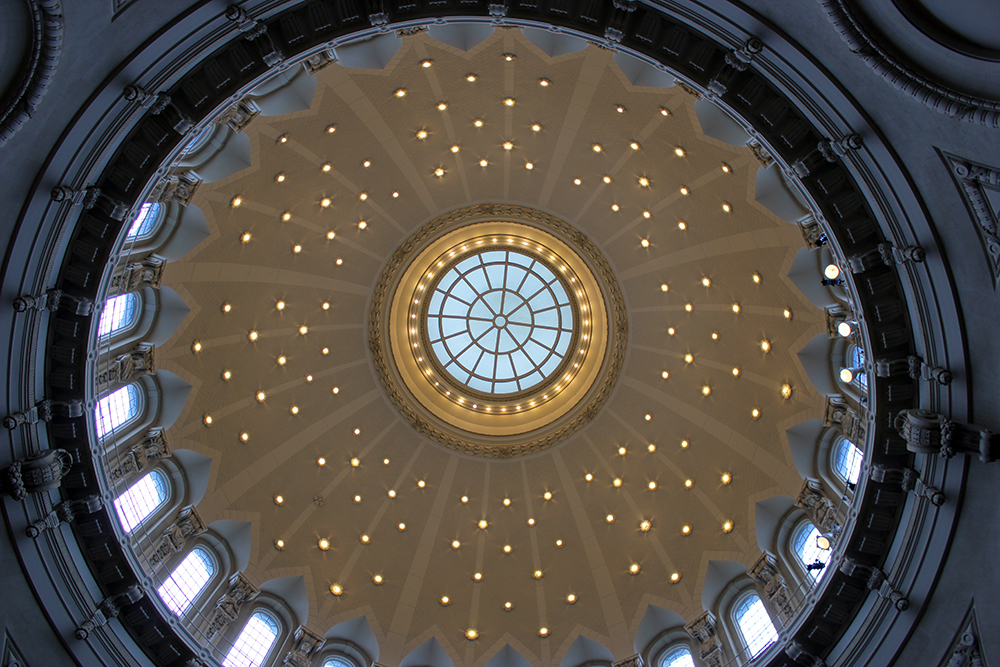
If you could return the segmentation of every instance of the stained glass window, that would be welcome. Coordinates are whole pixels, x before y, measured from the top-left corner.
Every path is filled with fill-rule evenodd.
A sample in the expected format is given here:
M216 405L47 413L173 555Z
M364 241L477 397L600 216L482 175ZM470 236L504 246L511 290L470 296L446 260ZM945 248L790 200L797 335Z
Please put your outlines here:
M659 667L695 667L690 650L685 647L676 647L664 653L659 663Z
M120 522L125 532L130 533L166 501L169 495L166 477L158 470L153 470L141 478L113 502Z
M99 438L103 438L126 424L138 415L141 405L140 393L136 385L132 384L115 391L99 400L95 412L96 431Z
M846 438L840 438L837 444L834 457L834 468L837 474L845 481L852 484L856 484L859 479L864 457L862 451Z
M203 547L196 547L186 556L168 578L158 589L159 596L173 613L178 616L184 613L211 578L215 571L215 564L209 553Z
M805 522L798 527L792 539L792 549L804 567L818 562L826 564L830 557L830 549L823 550L818 547L817 542L820 532L811 522ZM814 580L818 578L823 569L808 570L809 576Z
M139 299L135 293L128 293L111 298L106 301L101 313L98 326L98 337L107 337L126 329L133 324L138 314Z
M224 667L260 667L275 643L279 632L279 626L277 620L267 613L262 611L256 611L251 616L225 658Z
M779 638L762 600L755 594L750 594L741 600L735 612L735 618L740 632L751 657L754 657Z
M158 220L162 204L146 202L141 207L139 213L133 222L125 239L130 240L146 236L152 232Z
M514 250L488 250L461 260L443 274L434 288L429 300L426 322L429 343L442 368L454 378L474 390L489 394L512 394L532 388L550 377L560 366L571 345L575 316L567 290L552 268L537 258Z

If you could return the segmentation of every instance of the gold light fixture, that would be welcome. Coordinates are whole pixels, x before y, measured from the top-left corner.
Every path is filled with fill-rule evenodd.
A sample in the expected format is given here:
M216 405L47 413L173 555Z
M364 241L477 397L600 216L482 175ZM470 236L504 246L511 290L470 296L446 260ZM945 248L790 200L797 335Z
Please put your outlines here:
M335 583L330 586L330 592L335 596L340 596L344 593L343 588L340 584Z

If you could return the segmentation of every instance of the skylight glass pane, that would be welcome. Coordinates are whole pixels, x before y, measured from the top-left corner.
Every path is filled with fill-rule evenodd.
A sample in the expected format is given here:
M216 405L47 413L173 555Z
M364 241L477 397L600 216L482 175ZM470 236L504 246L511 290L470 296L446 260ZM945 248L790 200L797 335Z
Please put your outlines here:
M119 389L99 400L95 412L96 429L98 438L103 438L131 420L138 414L140 406L139 392L135 385L129 385Z
M130 533L167 500L168 494L166 479L160 471L154 470L142 477L124 493L114 500L114 504L118 518L125 532Z
M276 640L279 630L277 622L267 614L258 611L252 615L229 651L223 663L224 667L259 667L263 663Z
M804 523L797 531L793 540L793 548L801 563L805 566L818 562L826 564L830 557L830 550L821 550L817 545L817 537L821 535L817 528L811 523ZM810 577L814 580L818 579L823 570L817 569L807 571Z
M761 599L756 595L750 595L741 602L736 612L736 619L742 636L751 656L754 657L779 638Z
M215 566L210 556L204 549L197 547L186 556L168 578L158 589L159 596L173 613L179 616L188 608L210 579L215 571Z
M679 647L666 653L660 662L660 667L695 667L691 653L687 648Z
M148 235L153 229L158 219L161 206L159 203L147 203L143 204L127 235L126 240L130 240Z
M98 337L107 337L130 327L138 312L138 298L133 292L114 297L106 301L99 320Z
M475 390L489 394L510 394L530 389L551 375L559 366L568 352L575 323L569 297L563 284L551 268L533 258L513 250L488 250L471 257L465 258L446 271L429 296L425 333L429 334L430 347L442 367L457 380Z
M839 443L835 458L835 470L840 477L849 483L856 484L858 481L863 463L863 453L850 441L843 437Z

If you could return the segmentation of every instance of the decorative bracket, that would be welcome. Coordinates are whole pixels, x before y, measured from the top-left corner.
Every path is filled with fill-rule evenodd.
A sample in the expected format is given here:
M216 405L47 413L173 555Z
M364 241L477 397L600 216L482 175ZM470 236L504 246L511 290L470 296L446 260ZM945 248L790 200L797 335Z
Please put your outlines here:
M7 467L0 469L0 496L7 495L18 501L22 500L29 494L47 492L59 487L63 478L72 469L73 461L70 453L61 449L43 449L23 459L15 461Z
M194 171L189 170L180 174L167 177L158 182L149 196L148 201L161 203L171 201L175 201L185 206L189 204L202 180Z
M851 577L867 577L867 589L875 591L878 596L891 602L897 610L904 611L909 608L910 602L901 592L892 587L885 572L878 568L861 564L850 558L846 558L842 561L839 569L844 574Z
M907 442L907 449L915 453L930 454L938 454L945 458L952 458L956 453L977 454L983 463L993 462L1000 457L1000 434L980 425L953 421L944 416L920 409L900 410L894 421L894 427Z
M171 97L165 93L152 93L137 85L132 84L125 87L123 91L123 97L128 101L138 101L141 107L149 109L152 115L158 115L168 112L168 119L174 130L180 134L184 135L190 132L194 126L194 121L174 104Z
M166 262L156 258L148 258L142 262L127 263L111 280L110 294L122 294L136 291L147 286L156 287L160 286Z
M251 18L247 11L237 5L228 5L225 14L227 19L235 23L239 31L243 33L246 40L252 42L260 39L262 58L268 67L273 67L279 64L284 60L284 56L268 33L267 24L262 21Z
M685 629L693 639L699 642L701 660L705 667L722 667L724 659L721 642L715 630L716 619L712 613L706 610L693 621L685 625Z
M827 162L834 162L848 154L848 152L859 150L863 145L863 138L858 134L854 133L837 140L829 139L824 139L818 142L816 149L791 165L793 173L800 178L805 178L812 172L808 164L816 158L817 153Z
M746 71L756 55L762 52L764 44L761 40L755 37L751 37L741 47L726 54L725 59L726 67L719 71L716 75L707 85L707 89L711 96L719 97L725 94L738 73Z
M102 193L101 189L95 186L90 186L80 189L60 185L53 188L50 192L50 198L55 202L68 202L72 205L82 204L85 209L89 210L99 206L102 211L116 221L122 221L128 213L128 207L122 202Z
M72 314L82 316L89 316L94 303L90 299L70 295L58 289L51 289L38 296L27 295L16 297L13 301L13 307L16 312L25 312L29 310L46 311L55 312L64 306Z
M27 536L34 539L39 537L44 532L55 529L63 523L71 522L80 514L92 514L100 510L103 506L103 499L97 495L91 495L81 500L68 500L57 504L49 514L26 527L25 532Z
M104 626L112 619L118 617L123 607L135 603L144 597L145 593L139 586L133 585L121 594L106 598L100 603L94 613L75 630L75 637L79 640L85 640L98 627Z
M20 425L51 421L54 417L75 418L83 416L84 412L84 405L82 400L76 399L64 402L45 399L26 411L13 413L3 419L3 426L12 431Z
M898 483L903 490L907 492L913 491L916 496L929 499L934 506L942 506L947 498L939 488L926 484L920 477L920 473L914 469L910 468L895 469L876 464L870 469L869 476L871 480L880 483Z

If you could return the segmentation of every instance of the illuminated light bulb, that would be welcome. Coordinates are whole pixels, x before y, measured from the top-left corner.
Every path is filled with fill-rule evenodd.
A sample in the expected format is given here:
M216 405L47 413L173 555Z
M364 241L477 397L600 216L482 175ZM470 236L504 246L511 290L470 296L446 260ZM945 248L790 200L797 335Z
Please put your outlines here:
M354 457L350 459L350 465L355 468L359 467L360 465L360 459L356 457Z
M731 372L732 372L733 377L739 377L742 370L738 367L733 367Z
M416 134L416 138L420 140L423 140L427 138L428 134L429 133L425 130L421 129Z
M668 292L669 290L669 285L666 283L662 283L660 287L662 293L663 292Z
M690 195L689 194L690 190L686 187L682 186L679 190L680 194L684 196Z
M480 529L484 530L488 528L488 524L487 520L483 519L480 519L477 525Z
M336 125L330 124L326 129L327 133L333 134L336 130Z
M848 368L842 368L839 373L839 376L842 382L849 384L852 382L855 376L855 372L854 369Z
M843 321L838 324L837 329L838 334L842 337L847 337L851 336L853 332L853 328L849 322Z
M752 419L756 420L759 419L761 413L759 409L754 407L751 411L751 415Z
M257 401L263 403L266 399L266 393L263 391L258 391L255 397Z
M283 550L285 545L285 541L279 538L274 541L275 548L279 550Z
M549 80L545 78L541 78L540 80L539 78L539 85L543 87L547 87L551 84L550 80Z
M387 496L390 498L395 498L396 496L396 491L393 489L389 489L387 492Z
M240 236L241 243L245 245L249 243L252 238L252 234L248 231L249 232L245 232Z
M783 315L785 319L792 319L792 312L789 308L785 308L783 311Z
M551 500L553 496L551 492L547 491L543 494L543 498L546 500Z
M363 192L359 193L358 197L360 201L366 201L368 198L368 193L366 192Z
M733 303L731 307L733 313L737 314L741 312L741 305L738 303Z
M242 442L248 442L250 438L249 433L244 431L245 432L241 432L239 437Z
M203 421L206 426L210 426L213 422L213 417L209 414L205 414L203 418Z
M691 534L691 527L688 525L684 525L681 530L682 534L687 535Z
M641 566L637 563L632 563L629 567L629 573L633 575L635 575L639 573L641 569Z
M475 119L473 123L475 127L479 128L483 127L484 123L482 119Z
M544 574L543 571L539 570L535 570L532 574L533 578L535 579L539 579L543 578Z
M503 505L506 506L510 506L511 502L511 500L509 497L505 497L502 502Z
M766 353L770 352L771 348L771 344L769 340L765 339L762 339L760 345L761 350Z
M752 279L755 284L760 284L762 279L761 275L759 273L756 273L752 274Z
M316 462L318 466L322 467L326 465L326 459L323 457L318 457Z
M704 385L701 389L701 393L706 397L710 395L712 391L711 387L708 385Z
M650 242L647 238L643 238L642 240L641 238L640 244L643 248L647 248L650 246Z
M292 249L293 253L297 254L301 252L303 247L299 244L295 244L297 245L293 245Z
M324 310L329 310L330 308L330 303L328 302L324 302L321 304L321 308Z
M628 108L620 104L616 106L616 111L621 114L626 112Z
M365 230L367 227L367 222L364 220L362 220L357 223L358 230Z
M647 485L649 490L655 490L657 487L657 482L653 480L650 480Z
M308 332L308 327L304 325L301 325L298 330L299 334L305 336Z
M615 521L615 517L613 514L609 513L605 518L606 522L610 524L614 522Z
M639 150L640 146L638 142L633 141L629 143L631 150Z
M330 591L333 595L337 596L341 596L343 593L343 587L339 584L332 584L330 587Z
M399 196L399 192L397 191L393 191L392 193L392 197L394 198L398 198Z
M817 548L823 551L829 551L832 545L830 538L826 536L822 535L817 535L816 542Z
M623 482L622 478L617 477L613 479L613 485L615 488L619 488L622 486Z
M279 365L285 365L287 361L287 358L283 355L279 355L276 360Z
M539 636L544 637L548 636L550 630L546 627L540 627L538 631Z
M406 529L406 524L402 522L400 522L397 526L398 531L403 533Z
M362 501L362 497L359 495L355 495L354 497L354 501L356 504L360 504Z
M651 212L647 210L644 210L642 214L645 219L649 219L651 216Z
M532 170L534 168L534 164L531 162L526 162L525 164L525 168L528 170Z
M625 456L627 453L627 448L624 446L620 446L617 451L620 456Z
M504 141L506 142L503 142L502 146L504 150L508 151L512 150L514 146L513 142L508 141Z
M478 582L482 580L484 575L480 572L475 572L473 575L473 579Z
M279 183L283 183L285 180L285 174L281 173L277 174L276 174L274 178L275 182Z
M329 198L322 198L320 201L321 206L325 208L329 207L333 201Z
M681 577L680 573L675 572L670 575L670 581L675 584L679 582Z
M711 334L712 341L713 340L718 340L719 336L718 332L713 331Z
M295 415L298 414L299 410L298 406L293 405L290 409L291 414Z
M573 604L577 601L577 597L575 594L571 593L566 596L566 602L569 604Z
M321 550L325 551L330 548L330 544L329 540L325 538L321 538L318 542L318 546Z
M684 484L685 488L692 488L693 486L693 480L689 478L685 480Z
M503 552L507 554L511 553L512 549L511 545L507 544L503 546Z
M291 216L290 212L284 212L281 217L282 221L286 222L290 221L291 217Z
M194 343L193 341L191 348L194 353L199 353L202 349L202 343L199 341L195 341Z
M834 280L839 277L841 272L838 266L834 264L828 264L824 269L824 275L827 279Z
M232 375L231 371L227 370L224 370L221 376L224 381L228 381L231 379Z
M661 372L661 378L665 380L669 379L670 375L669 371L665 370Z
M731 168L728 164L724 163L722 163L721 168L724 173L729 173L731 172Z
M652 417L652 415L650 414L646 414L645 413L644 418L647 421L651 421Z
M370 541L370 536L366 534L362 534L360 537L360 541L365 544L368 544Z
M442 596L439 601L442 606L446 606L450 604L450 598L447 596Z
M417 484L418 488L425 488L426 484L426 482L425 481L421 479L422 480L418 480Z
M227 313L231 312L232 308L232 305L228 302L224 302L221 307L222 312Z
M645 519L640 522L639 527L640 532L648 532L651 528L651 521Z
M686 230L687 226L685 222L683 221L679 221L678 224L678 228L682 231Z
M233 209L238 208L242 203L242 197L240 196L236 196L231 199L231 200L230 204Z
M780 389L780 393L783 399L790 399L793 393L793 390L791 385L787 383L781 385Z
M331 390L333 394L339 394L339 387L335 386L331 388ZM329 348L324 348L324 350L327 350ZM326 354L326 352L323 353Z
M575 178L573 181L574 185L582 185L583 180L579 178Z
M662 116L670 116L671 112L666 108L664 107L660 107L660 112Z
M681 447L685 449L689 447L689 441L687 440L682 440L680 444Z
M436 106L439 111L444 111L448 108L448 104L446 102L442 101L443 102L439 102Z
M373 583L376 585L381 585L384 581L383 577L379 574L375 574L372 578Z
M479 165L482 167L487 167L489 163L487 159L484 158L479 161Z
M386 466L390 464L390 459L388 458L384 458L383 461L383 465L387 465Z
M685 150L681 147L676 147L674 150L675 155L678 157L684 157L686 153L685 154Z
M724 213L730 213L732 212L732 208L730 204L728 203L723 203L721 207Z
M729 520L728 520L723 523L722 528L722 529L724 533L728 533L732 531L733 529L733 522Z
M468 628L465 633L465 637L469 640L476 640L479 635L477 630L473 628Z
M591 473L586 473L584 477L586 482L591 482L593 479L593 474Z
M592 149L594 153L599 153L603 151L603 147L599 144L596 143L592 145Z
M394 91L394 95L398 98L400 98L404 97L407 93L406 89L404 88L399 88Z
M420 62L420 65L424 68L428 68L432 66L433 62L433 61L429 59L425 59Z
M510 62L514 61L516 59L516 55L512 53L505 53L501 55L505 61Z
M466 80L469 82L475 82L477 79L477 75L473 74L474 73L470 73L466 75Z
M327 172L331 171L332 167L333 166L329 163L325 163L321 166L321 170L326 173Z
M343 264L343 259L341 258L337 258L335 261L336 265L339 266Z
M688 353L684 355L684 361L689 364L694 362L694 358L693 354Z
M693 310L693 304L691 303L686 303L684 307L686 312L692 312Z
M612 182L612 178L608 175L604 175L602 179L605 184L609 184Z
M460 501L464 504L468 503L470 501L469 500L468 496L462 496L460 499Z
M536 123L531 126L531 130L536 133L541 131L543 127L539 124Z
M530 518L527 520L527 524L530 526L534 526L535 524L535 520L534 518Z
M721 481L723 485L728 485L732 482L732 477L730 473L726 472L721 475Z
M277 142L282 144L287 143L288 139L287 135L282 134L284 135L279 136Z

